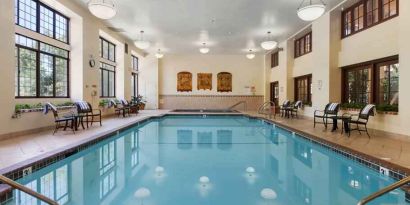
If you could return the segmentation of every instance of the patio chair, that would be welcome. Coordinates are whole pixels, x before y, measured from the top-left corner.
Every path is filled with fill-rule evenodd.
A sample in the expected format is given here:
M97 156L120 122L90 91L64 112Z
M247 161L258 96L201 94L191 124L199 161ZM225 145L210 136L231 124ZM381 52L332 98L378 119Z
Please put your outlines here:
M290 101L289 100L285 100L281 106L279 108L282 118L283 117L286 115L287 109L288 109L290 105Z
M302 108L303 103L301 102L303 101L296 101L290 109L291 114L292 118L295 114L295 117L298 117L298 111L301 107Z
M315 128L316 124L324 124L326 129L328 124L328 119L336 116L337 117L340 107L340 104L338 103L330 103L326 105L324 110L315 110L314 115L314 126ZM316 119L318 118L322 120L322 122L317 122Z
M76 105L78 115L81 117L81 123L83 123L83 118L87 119L86 120L86 124L87 128L89 127L88 123L90 122L92 127L94 121L95 122L99 122L100 126L102 126L102 117L101 110L99 109L93 109L91 104L85 101L78 101L76 102L75 103L75 107ZM91 121L90 119L91 117Z
M120 101L123 107L125 107L129 109L129 114L133 113L138 114L139 109L138 108L138 104L136 104L132 102L131 103L124 99L121 99Z
M375 115L375 105L371 104L369 104L367 105L361 109L359 113L350 115L352 117L349 121L350 126L350 130L351 131L357 130L361 135L362 130L364 133L365 131L368 136L370 139L370 137L367 126L368 121L370 117ZM356 125L356 128L352 129L351 123ZM364 129L361 129L360 126L364 126ZM350 134L351 133L349 131L349 136Z
M110 102L110 105L114 107L115 111L115 114L119 117L121 114L122 112L123 117L126 117L127 113L129 116L130 112L130 108L126 106L124 106L121 102L121 100L119 103L115 100L112 99Z
M75 134L75 130L76 122L75 118L74 113L67 113L64 115L59 114L59 113L56 106L51 103L47 102L46 104L45 102L43 113L46 115L51 110L53 114L55 123L55 128L53 132L53 136L60 128L64 128L64 132L69 126L74 134Z

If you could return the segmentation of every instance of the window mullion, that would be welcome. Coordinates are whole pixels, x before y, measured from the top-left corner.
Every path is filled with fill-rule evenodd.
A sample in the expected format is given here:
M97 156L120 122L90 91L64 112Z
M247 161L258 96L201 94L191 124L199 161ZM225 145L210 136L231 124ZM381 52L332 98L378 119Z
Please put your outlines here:
M56 58L57 57L53 56L53 97L56 97L56 69L57 71L56 66Z

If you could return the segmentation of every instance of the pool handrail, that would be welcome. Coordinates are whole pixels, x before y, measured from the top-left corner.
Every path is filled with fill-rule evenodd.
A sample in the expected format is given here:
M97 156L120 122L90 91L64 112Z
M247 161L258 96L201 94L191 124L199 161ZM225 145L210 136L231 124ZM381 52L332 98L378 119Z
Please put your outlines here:
M258 114L263 114L268 115L267 113L261 112L266 108L264 107L269 106L270 111L269 113L269 117L271 120L272 112L273 111L273 114L275 118L276 116L275 103L272 101L267 101L265 102L260 106L258 110ZM273 107L273 110L272 109Z
M38 199L50 205L59 205L57 202L29 188L24 186L17 182L8 178L3 175L0 175L0 181L10 186L15 189L17 189Z
M233 108L242 104L244 105L244 111L247 111L247 102L245 101L240 101L231 106L226 109L228 110L232 110Z
M405 185L410 183L410 177L406 177L401 180L394 183L364 198L359 201L357 205L364 205L374 200L379 197Z

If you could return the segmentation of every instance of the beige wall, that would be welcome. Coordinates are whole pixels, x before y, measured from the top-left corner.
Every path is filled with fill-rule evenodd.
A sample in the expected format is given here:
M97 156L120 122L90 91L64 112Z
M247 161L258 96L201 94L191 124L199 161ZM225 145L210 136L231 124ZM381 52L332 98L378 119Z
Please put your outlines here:
M399 115L379 114L372 118L370 122L369 127L376 129L403 134L409 135L410 131L409 122L410 110L407 105L410 104L410 97L406 94L405 90L410 87L409 81L410 71L406 68L410 66L410 44L405 41L410 31L409 27L410 21L410 11L403 9L410 6L409 1L402 0L400 3L400 15L397 17L344 39L341 39L341 11L339 7L327 13L300 32L294 35L280 44L289 51L280 53L280 64L277 68L270 69L270 65L265 65L265 73L268 81L265 85L275 81L279 81L281 87L286 84L285 92L280 92L280 101L287 99L293 100L293 77L312 73L312 107L305 107L302 113L307 116L312 116L312 112L316 109L322 109L325 104L332 101L341 102L341 71L340 67L377 59L394 55L399 55L400 59L400 100ZM308 31L311 28L313 35L313 49L312 53L306 55L295 59L293 57L293 50L294 38ZM265 55L265 62L270 62L270 55ZM286 42L289 46L283 46ZM322 87L319 86L321 81Z
M204 55L198 54L196 55L167 55L162 59L160 60L159 71L159 93L162 95L251 95L247 86L256 86L256 95L264 95L264 77L263 66L264 68L263 56L258 55L252 60L246 58L245 55ZM193 92L177 92L177 73L183 71L190 71L193 75ZM231 93L223 93L217 92L217 74L220 72L228 72L232 73L232 83L233 89ZM197 73L212 73L212 90L197 90Z
M42 1L70 18L70 44L68 47L70 51L70 93L71 99L15 99L14 94L14 78L15 74L14 45L14 33L18 32L26 34L31 32L14 25L14 0L2 0L0 7L1 26L0 35L1 44L0 51L0 58L2 75L0 75L1 89L2 95L0 101L1 112L0 119L0 135L45 127L53 125L53 121L51 115L45 117L40 113L36 113L22 114L20 119L11 119L14 109L15 103L24 103L33 104L50 101L55 103L73 100L84 100L89 101L96 108L100 100L99 96L100 86L100 78L98 66L91 68L88 63L91 55L98 63L99 59L99 36L102 35L117 44L116 50L117 54L117 76L116 93L118 98L125 98L130 99L131 93L131 52L139 57L141 64L142 76L145 79L139 82L144 86L158 87L157 71L158 69L158 59L151 57L145 58L145 53L133 46L133 42L116 33L109 30L104 23L90 14L86 9L70 0L46 0ZM146 95L148 101L147 108L157 108L157 91L141 92ZM52 39L36 34L43 41L54 43ZM129 47L129 54L124 54L124 43L128 43ZM97 97L92 95L93 91L98 91Z

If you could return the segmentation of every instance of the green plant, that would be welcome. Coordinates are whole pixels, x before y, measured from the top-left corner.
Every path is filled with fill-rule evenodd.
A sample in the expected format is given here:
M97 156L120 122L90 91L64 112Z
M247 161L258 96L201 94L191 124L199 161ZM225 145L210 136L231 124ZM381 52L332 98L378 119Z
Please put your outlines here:
M108 106L110 101L107 99L101 99L99 102L99 106L102 107L104 107Z
M74 106L74 103L70 101L66 101L68 102L64 102L56 104L56 106Z
M376 109L377 111L390 112L398 112L398 105L382 104L378 105L377 104Z

